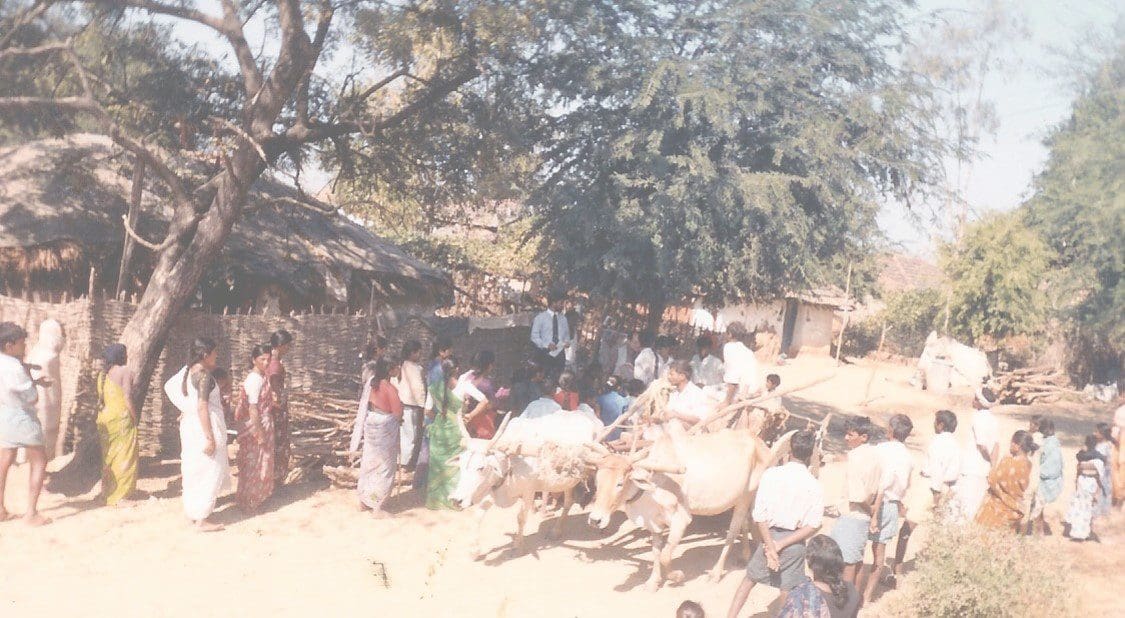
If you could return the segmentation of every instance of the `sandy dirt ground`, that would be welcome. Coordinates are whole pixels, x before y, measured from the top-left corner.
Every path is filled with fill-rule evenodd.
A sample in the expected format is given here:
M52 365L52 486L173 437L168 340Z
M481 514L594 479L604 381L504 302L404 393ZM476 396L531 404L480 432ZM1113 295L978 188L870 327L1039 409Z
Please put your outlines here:
M204 535L186 526L179 498L178 461L143 463L140 487L150 497L115 508L101 506L96 485L45 495L41 508L55 523L33 530L16 521L0 524L0 614L16 616L257 616L411 616L552 617L671 616L684 599L700 601L710 616L723 616L742 575L741 551L733 551L724 578L712 584L706 574L717 558L727 517L696 519L672 566L685 571L686 583L650 593L644 589L651 555L648 538L638 537L620 513L605 533L586 526L586 512L572 511L560 542L547 539L539 516L530 518L526 551L520 555L509 549L516 511L492 511L482 527L484 560L471 561L468 551L477 526L470 513L427 511L409 493L396 500L392 519L375 520L357 510L353 493L312 482L285 487L256 517L244 518L226 496L217 517L228 529ZM769 370L781 374L784 388L835 373L829 381L786 399L788 408L817 419L833 413L831 450L842 446L842 414L857 413L880 416L902 411L914 417L917 431L908 443L919 465L932 431L933 411L953 408L966 424L957 435L967 440L968 391L938 397L909 386L910 368L864 361L838 368L828 359L811 357ZM1101 545L1059 543L1060 550L1075 553L1083 573L1106 581L1087 589L1094 615L1113 615L1113 592L1125 584L1125 534L1106 534ZM1067 462L1094 422L1110 418L1106 406L1065 404L1048 407L1000 407L1005 433L1024 427L1030 414L1048 413L1057 419ZM820 473L830 505L839 503L843 476L842 455L835 455ZM7 507L18 514L24 510L27 466L12 469ZM929 494L916 472L908 502L912 517L924 519ZM763 617L776 591L758 586L742 615ZM1056 530L1073 481L1073 470L1067 469L1068 492L1048 512ZM928 534L924 526L915 537L908 561ZM53 471L67 462L55 460Z

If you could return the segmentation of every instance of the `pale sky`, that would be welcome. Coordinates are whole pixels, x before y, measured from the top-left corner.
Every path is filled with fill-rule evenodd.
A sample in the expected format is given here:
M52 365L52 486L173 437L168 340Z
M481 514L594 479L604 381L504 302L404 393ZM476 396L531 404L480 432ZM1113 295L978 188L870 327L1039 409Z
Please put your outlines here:
M1111 33L1116 16L1125 14L1125 0L1003 0L1023 23L1026 36L1013 38L998 49L998 57L1005 69L990 74L985 81L984 97L994 103L999 125L994 134L984 136L980 145L981 159L964 170L964 193L972 218L993 210L1006 210L1015 207L1029 194L1033 177L1044 165L1048 153L1041 143L1053 127L1068 117L1074 92L1059 71L1064 64L1057 52L1080 46L1090 33ZM939 227L927 220L920 222L911 220L899 205L885 205L878 222L893 244L908 252L924 256L934 255L934 238L948 228L948 222ZM193 23L172 20L178 36L185 41L223 50L231 67L235 68L229 52L211 32ZM985 0L920 0L918 9L923 12L949 9L963 11L968 15L979 11ZM301 182L311 193L318 191L331 180L325 171L305 169ZM260 46L264 34L260 23L250 22L246 36L254 48ZM335 63L321 65L319 72L331 72L347 64L342 52ZM203 9L219 14L218 2L206 0L200 3ZM268 54L274 41L268 41L265 48Z

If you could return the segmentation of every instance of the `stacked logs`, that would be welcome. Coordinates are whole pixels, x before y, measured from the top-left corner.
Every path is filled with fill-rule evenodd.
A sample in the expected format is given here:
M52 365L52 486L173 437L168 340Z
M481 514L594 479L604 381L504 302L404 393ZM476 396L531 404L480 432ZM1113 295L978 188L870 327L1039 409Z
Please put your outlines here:
M1069 385L1069 380L1063 371L1049 367L1027 367L998 373L993 377L1000 403L1008 404L1029 405L1037 403L1054 403L1064 396L1075 392Z
M286 481L291 483L317 476L322 473L322 468L335 467L349 468L348 448L355 416L356 402L311 392L290 392L289 407L292 447L291 468Z

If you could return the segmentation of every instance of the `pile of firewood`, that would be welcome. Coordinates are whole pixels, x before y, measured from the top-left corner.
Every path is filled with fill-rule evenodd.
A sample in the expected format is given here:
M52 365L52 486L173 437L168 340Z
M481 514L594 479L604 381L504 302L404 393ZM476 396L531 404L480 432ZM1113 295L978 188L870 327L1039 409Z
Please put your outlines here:
M1030 367L995 373L993 383L996 388L1000 403L1009 404L1029 405L1037 403L1054 403L1062 397L1076 392L1070 386L1066 374L1060 370L1047 367Z
M291 483L318 476L326 466L336 466L349 467L348 449L355 416L356 402L308 392L291 392L289 401L290 429L292 443L291 466L287 481Z

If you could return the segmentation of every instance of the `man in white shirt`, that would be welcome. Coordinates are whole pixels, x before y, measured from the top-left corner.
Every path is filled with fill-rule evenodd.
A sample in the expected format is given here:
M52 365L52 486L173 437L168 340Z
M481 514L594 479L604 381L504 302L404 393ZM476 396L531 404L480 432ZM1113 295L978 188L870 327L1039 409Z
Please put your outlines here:
M692 375L692 381L701 388L715 387L723 384L724 368L722 360L713 354L715 345L712 336L704 334L700 336L696 342L697 354L691 359Z
M913 430L912 421L906 415L897 414L890 418L889 429L890 439L875 446L880 468L880 480L872 511L869 528L874 564L865 566L860 578L861 582L866 581L866 586L856 586L863 590L865 604L873 599L875 590L885 571L884 562L886 546L899 533L900 521L904 523L904 537L909 538L908 524L905 520L906 510L903 503L913 469L913 459L904 443ZM905 540L900 536L899 545L905 549Z
M940 410L935 414L934 429L935 435L928 448L926 462L920 474L929 480L930 489L934 496L935 511L943 508L941 503L954 488L960 474L961 464L961 449L955 437L955 431L958 423L956 415L948 410Z
M993 466L999 462L999 424L991 410L996 397L992 390L986 387L978 391L973 403L974 411L972 416L970 444L963 457L960 475L955 487L954 498L954 516L961 521L973 521L984 499L988 489L988 476Z
M761 382L757 360L752 349L753 333L748 332L742 322L733 322L726 328L730 339L723 347L724 376L723 380L726 386L726 394L723 405L727 406L737 401L751 397L761 389Z
M571 344L572 338L566 316L562 313L565 301L565 295L557 291L552 291L548 298L548 307L534 318L531 329L530 338L537 351L538 360L550 379L556 379L564 369L566 360L565 351Z
M783 605L788 592L805 581L805 541L814 535L821 526L824 507L823 489L807 467L813 452L816 437L812 431L802 431L792 436L791 444L792 461L784 465L768 469L762 476L751 516L759 529L762 540L746 568L746 575L736 592L728 613L728 618L737 618L755 584L761 583L780 588L779 602Z
M655 341L651 347L647 346L639 352L634 362L634 378L640 380L647 386L657 379L666 377L672 360L671 352L675 345L675 340L665 335L656 336Z
M692 367L688 361L677 360L671 362L668 373L668 380L676 390L670 395L666 408L669 421L678 423L683 429L687 429L704 419L709 414L711 405L703 390L692 381Z
M403 406L403 421L400 427L400 464L410 470L415 468L421 451L423 434L423 410L426 402L427 394L421 364L422 348L421 343L411 339L404 344L402 352L403 359L400 377L390 380L397 390Z
M868 417L848 417L845 423L845 443L849 450L847 456L845 498L848 504L845 512L836 522L829 534L840 548L844 561L843 580L855 584L860 566L863 562L875 497L878 491L880 476L879 458L875 447L869 443L873 427Z

